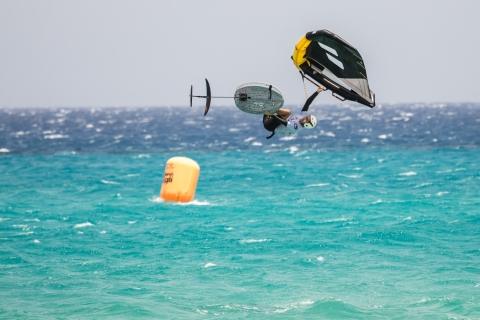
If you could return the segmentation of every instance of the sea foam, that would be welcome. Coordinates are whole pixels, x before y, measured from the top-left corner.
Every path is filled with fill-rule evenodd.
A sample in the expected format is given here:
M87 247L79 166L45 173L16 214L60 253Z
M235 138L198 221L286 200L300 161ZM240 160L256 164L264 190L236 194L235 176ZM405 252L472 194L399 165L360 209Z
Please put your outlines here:
M82 223L74 225L74 228L82 228L95 226L93 224L89 222L84 222L86 223Z

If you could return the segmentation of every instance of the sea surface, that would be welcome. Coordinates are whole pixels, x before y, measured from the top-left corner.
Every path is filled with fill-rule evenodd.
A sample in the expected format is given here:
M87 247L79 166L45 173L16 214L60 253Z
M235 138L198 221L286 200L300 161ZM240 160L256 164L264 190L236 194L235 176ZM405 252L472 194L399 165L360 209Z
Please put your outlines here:
M359 104L311 106L319 121L317 127L291 136L276 135L268 141L259 116L246 114L233 107L213 106L205 118L202 107L88 108L56 108L0 109L0 319L202 319L212 318L285 319L480 319L480 104L441 104L383 105L370 109ZM164 202L159 196L166 161L178 155L194 159L201 169L194 202L187 203Z

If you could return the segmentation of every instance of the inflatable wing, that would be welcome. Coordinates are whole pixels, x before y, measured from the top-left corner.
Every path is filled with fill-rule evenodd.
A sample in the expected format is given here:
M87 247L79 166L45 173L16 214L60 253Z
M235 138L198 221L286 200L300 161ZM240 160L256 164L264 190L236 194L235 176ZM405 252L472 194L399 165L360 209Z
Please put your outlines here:
M349 100L357 102L373 108L375 105L375 94L371 91L369 87L366 69L364 62L358 50L341 38L327 30L321 30L319 31L309 32L297 42L292 58L295 65L302 73L303 76L310 78L331 90L333 95L341 100Z

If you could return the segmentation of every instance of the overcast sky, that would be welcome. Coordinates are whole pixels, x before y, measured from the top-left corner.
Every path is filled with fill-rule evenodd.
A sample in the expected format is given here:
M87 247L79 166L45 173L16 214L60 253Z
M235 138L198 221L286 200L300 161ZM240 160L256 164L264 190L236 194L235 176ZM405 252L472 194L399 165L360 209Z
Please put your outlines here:
M273 84L283 92L286 105L304 104L305 96L301 78L290 57L297 41L308 31L327 29L337 34L358 49L366 64L371 90L376 93L377 103L447 102L480 102L479 76L480 70L480 1L406 0L399 1L319 0L294 1L274 0L270 1L254 0L230 1L225 0L159 1L84 0L76 1L0 0L0 107L167 106L188 105L190 85L194 85L194 93L205 94L205 77L210 81L213 95L233 95L236 87L244 83L255 81ZM317 98L316 103L338 103L328 92ZM214 101L222 105L233 105L233 98ZM308 93L314 92L313 85L308 85ZM204 102L198 98L195 104L201 106Z

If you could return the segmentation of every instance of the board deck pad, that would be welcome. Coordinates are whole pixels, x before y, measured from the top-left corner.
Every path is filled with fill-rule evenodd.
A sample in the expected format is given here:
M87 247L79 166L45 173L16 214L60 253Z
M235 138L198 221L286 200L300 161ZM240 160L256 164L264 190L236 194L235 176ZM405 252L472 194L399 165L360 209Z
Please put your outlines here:
M235 103L238 108L246 113L257 114L262 114L267 111L273 113L280 109L284 103L284 99L280 90L272 85L256 82L252 82L241 85L236 89L234 97Z

